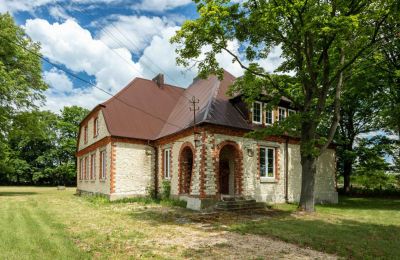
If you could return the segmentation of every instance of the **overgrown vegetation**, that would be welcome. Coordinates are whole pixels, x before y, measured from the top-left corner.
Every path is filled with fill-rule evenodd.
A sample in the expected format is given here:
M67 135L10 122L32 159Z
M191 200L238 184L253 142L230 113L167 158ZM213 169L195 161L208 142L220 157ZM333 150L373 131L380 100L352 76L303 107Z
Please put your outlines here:
M174 199L167 197L158 198L150 197L140 197L124 198L116 200L110 201L106 196L98 195L82 195L85 199L96 205L107 204L131 203L139 203L145 205L152 204L156 205L158 204L164 206L174 206L179 207L186 208L186 201L175 199Z

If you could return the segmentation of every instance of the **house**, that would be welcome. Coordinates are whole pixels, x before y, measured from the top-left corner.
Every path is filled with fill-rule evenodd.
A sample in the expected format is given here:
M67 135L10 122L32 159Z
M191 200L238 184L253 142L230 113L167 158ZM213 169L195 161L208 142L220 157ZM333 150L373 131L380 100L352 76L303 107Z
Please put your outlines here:
M170 182L171 196L188 201L188 207L198 209L219 200L224 196L239 196L253 198L258 201L275 203L299 201L301 182L301 172L299 139L287 136L271 136L262 141L244 137L244 135L257 127L267 127L276 120L282 120L291 113L295 113L289 100L282 98L278 107L270 111L265 111L263 102L254 102L253 107L249 109L242 100L240 95L233 98L226 95L227 90L236 78L225 70L222 82L215 75L205 79L197 79L186 89L164 83L162 73L152 80L136 78L112 98L105 102L96 106L81 123L77 151L77 189L79 193L87 192L107 195L111 200L134 196L145 196L153 192L160 192L164 181ZM336 203L338 198L335 188L335 148L329 148L320 158L318 162L315 193L317 201ZM197 98L195 118L195 133L193 127L194 115L189 101L192 96Z

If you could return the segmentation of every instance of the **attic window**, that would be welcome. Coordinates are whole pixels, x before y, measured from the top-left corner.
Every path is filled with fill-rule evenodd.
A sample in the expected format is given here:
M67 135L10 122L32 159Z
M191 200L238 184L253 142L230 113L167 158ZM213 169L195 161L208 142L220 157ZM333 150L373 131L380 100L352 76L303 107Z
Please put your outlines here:
M86 144L88 141L88 127L86 124L84 127L84 143Z
M284 120L286 117L286 108L280 107L279 108L279 121Z
M252 114L253 120L252 118L253 123L260 124L262 123L262 103L257 101L256 100L253 104Z
M98 118L97 116L94 120L93 133L94 137L97 137L99 133L98 122Z

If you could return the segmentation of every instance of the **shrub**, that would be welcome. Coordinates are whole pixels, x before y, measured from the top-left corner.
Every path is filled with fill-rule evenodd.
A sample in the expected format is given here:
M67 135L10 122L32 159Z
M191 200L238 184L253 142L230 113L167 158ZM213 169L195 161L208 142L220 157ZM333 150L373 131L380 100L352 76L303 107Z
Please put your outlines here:
M161 199L168 199L170 196L171 190L171 186L170 181L166 180L163 180L162 184Z

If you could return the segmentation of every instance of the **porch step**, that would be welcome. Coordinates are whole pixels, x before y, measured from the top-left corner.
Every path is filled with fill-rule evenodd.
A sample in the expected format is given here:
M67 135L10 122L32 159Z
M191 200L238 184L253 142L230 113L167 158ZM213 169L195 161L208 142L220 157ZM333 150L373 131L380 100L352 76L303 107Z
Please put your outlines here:
M214 208L219 211L228 211L247 210L253 210L266 208L264 203L255 202L257 201L253 199L242 199L240 200L225 200L217 202L217 203Z

